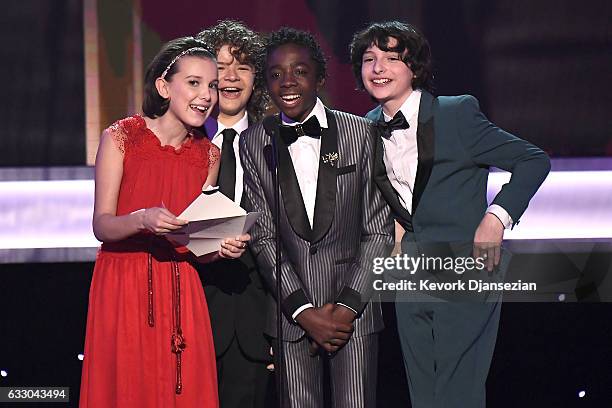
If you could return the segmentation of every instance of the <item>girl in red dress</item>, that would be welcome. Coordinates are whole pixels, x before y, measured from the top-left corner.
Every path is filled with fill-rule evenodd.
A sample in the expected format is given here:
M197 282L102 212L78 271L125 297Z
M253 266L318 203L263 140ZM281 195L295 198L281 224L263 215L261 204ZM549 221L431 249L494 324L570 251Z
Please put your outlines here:
M214 56L197 40L187 37L174 40L165 45L148 67L145 78L144 116L134 116L118 121L102 133L96 160L96 180L93 226L96 237L103 243L97 257L90 292L80 399L80 407L164 407L218 407L215 356L206 301L198 274L191 264L196 258L183 248L173 246L163 235L181 227L186 222L176 218L200 193L204 185L215 185L219 166L219 150L194 130L202 126L217 101L217 68ZM250 236L246 235L225 239L218 252L201 261L211 261L219 257L238 258L242 253Z

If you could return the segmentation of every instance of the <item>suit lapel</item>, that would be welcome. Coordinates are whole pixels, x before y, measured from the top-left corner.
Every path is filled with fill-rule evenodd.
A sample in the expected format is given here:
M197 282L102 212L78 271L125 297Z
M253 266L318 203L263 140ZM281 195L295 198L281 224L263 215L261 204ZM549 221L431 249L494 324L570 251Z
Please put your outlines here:
M375 151L374 180L386 201L392 209L395 214L403 219L403 224L410 223L411 221L411 215L404 207L401 203L397 192L392 185L387 175L387 171L384 161L384 147L382 137L378 132L378 128L375 127L376 136L375 141ZM376 123L379 119L383 109L379 106L369 113L366 117Z
M338 143L338 132L337 123L334 115L326 108L325 110L328 124L328 128L322 128L319 165L313 223L312 243L317 242L326 234L330 227L334 217L337 185ZM337 158L333 158L335 152Z
M434 99L432 95L426 91L422 91L421 99L419 107L417 134L417 141L418 159L417 170L413 192L412 207L412 214L414 215L418 207L418 205L430 177L432 171L435 151L435 142L433 108Z
M278 150L278 175L282 199L289 222L292 228L296 234L306 241L310 241L312 232L297 179L294 167L287 147L280 137L278 129L279 129L280 120L278 115L274 115L275 124L274 128L274 136Z
M386 167L384 161L384 148L381 136L376 136L375 159L374 180L381 192L383 196L395 214L401 217L404 222L411 223L411 215L400 202L398 194L392 185L387 175Z

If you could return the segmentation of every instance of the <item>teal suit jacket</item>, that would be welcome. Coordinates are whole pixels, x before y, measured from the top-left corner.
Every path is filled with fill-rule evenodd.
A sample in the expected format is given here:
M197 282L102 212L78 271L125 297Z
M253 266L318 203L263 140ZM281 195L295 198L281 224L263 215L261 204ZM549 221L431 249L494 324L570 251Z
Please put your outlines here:
M412 215L401 205L396 192L388 179L383 159L383 141L378 137L374 178L384 197L392 209L394 216L407 231L408 237L417 242L437 242L472 241L476 230L487 209L487 179L491 165L513 173L510 181L504 185L493 201L505 209L516 225L526 209L530 200L546 177L550 169L550 159L541 149L499 128L489 121L481 111L477 99L469 95L436 97L423 90L419 108L417 135L418 164L413 196ZM380 106L366 114L367 119L378 121L383 113Z

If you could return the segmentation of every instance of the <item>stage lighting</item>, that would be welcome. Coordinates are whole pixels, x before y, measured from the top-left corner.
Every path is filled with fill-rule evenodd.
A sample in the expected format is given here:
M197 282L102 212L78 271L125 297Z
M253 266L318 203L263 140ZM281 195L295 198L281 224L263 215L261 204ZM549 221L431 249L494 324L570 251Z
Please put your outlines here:
M586 393L585 391L580 391L578 394L579 398L581 398L585 397Z
M84 357L84 354L78 354L77 356L78 360L83 361Z
M7 377L8 374L7 371L3 370L0 370L0 376L5 377Z

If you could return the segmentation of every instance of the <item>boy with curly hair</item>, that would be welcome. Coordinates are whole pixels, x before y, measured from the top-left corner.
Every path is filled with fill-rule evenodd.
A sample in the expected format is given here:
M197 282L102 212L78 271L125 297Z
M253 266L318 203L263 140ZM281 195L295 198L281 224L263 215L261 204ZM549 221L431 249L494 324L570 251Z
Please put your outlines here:
M224 408L264 407L269 376L266 366L270 361L269 344L263 333L266 316L266 295L257 266L248 249L240 259L216 262L200 270L210 312L217 362L220 406ZM239 135L262 117L269 99L264 84L262 65L263 38L240 22L229 20L224 20L196 35L216 55L219 75L219 105L205 124L206 133L221 150L221 160L218 183L221 192L238 203L243 203L243 170L238 153Z

